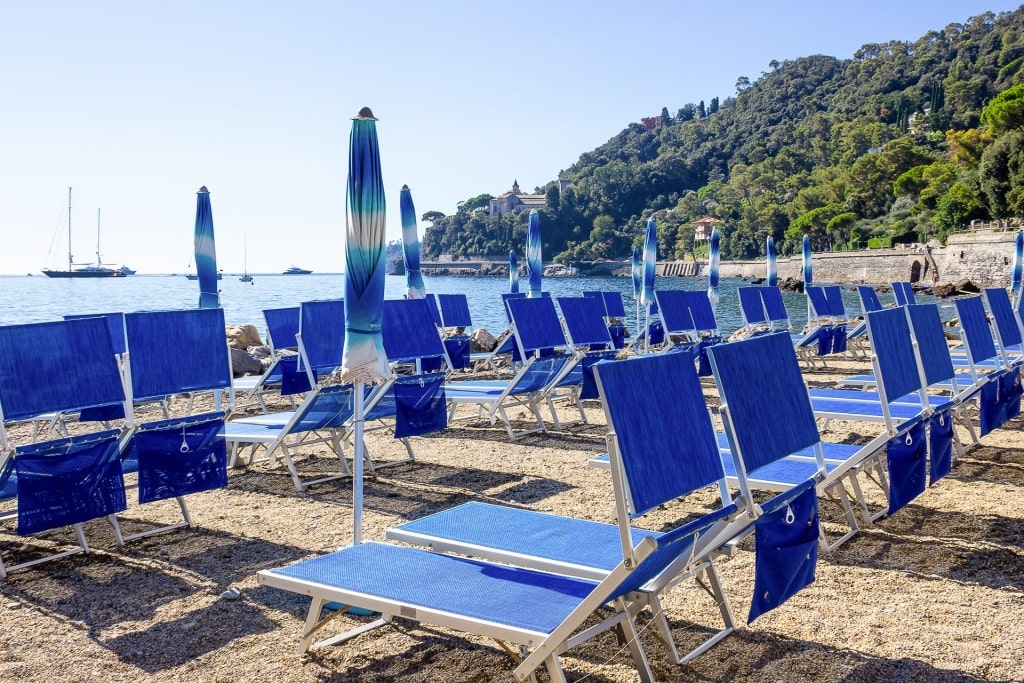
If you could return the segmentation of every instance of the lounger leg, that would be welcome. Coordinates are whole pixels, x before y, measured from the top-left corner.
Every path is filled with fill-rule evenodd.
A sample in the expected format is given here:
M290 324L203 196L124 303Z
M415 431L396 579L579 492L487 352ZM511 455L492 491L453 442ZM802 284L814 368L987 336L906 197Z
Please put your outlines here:
M631 653L637 670L643 683L655 683L655 679L644 651L639 641L639 637L632 617L624 600L620 597L616 602L616 606L624 612L625 616L619 624L623 631L627 645Z
M190 528L194 527L183 496L177 496L176 499L179 505L182 515L184 522L184 526Z
M567 680L562 669L559 664L556 656L552 655L546 659L544 663L552 683L567 683ZM531 674L530 679L535 681L537 677L533 674Z
M316 632L320 626L320 618L323 606L327 602L324 598L313 597L311 603L309 611L303 627L302 635L298 645L298 653L303 654L308 651L311 643Z
M116 516L116 515L112 514L108 515L108 519L113 529L116 544L119 546L124 546L125 542L120 526L119 521ZM86 548L85 552L87 552L87 547L85 543L85 539L81 524L76 524L75 529L78 536L80 545Z

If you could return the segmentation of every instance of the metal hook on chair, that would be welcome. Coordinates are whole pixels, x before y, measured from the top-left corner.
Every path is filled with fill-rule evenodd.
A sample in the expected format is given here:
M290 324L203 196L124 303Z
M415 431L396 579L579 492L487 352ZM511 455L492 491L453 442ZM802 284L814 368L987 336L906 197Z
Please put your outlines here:
M792 509L791 505L787 505L785 519L786 524L793 524L795 520L795 515Z
M186 427L183 423L182 428L182 435L183 439L180 447L178 452L184 453L182 454L190 452L190 447L187 441Z
M905 437L905 444L909 446L913 444L913 438L910 432L908 432Z

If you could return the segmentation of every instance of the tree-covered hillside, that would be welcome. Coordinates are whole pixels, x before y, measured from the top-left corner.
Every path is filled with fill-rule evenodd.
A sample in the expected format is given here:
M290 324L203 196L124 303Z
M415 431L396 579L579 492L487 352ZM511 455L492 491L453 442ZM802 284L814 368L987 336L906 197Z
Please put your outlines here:
M723 256L734 258L762 255L766 237L772 234L782 253L798 252L803 233L811 236L816 250L858 248L872 245L940 239L969 220L1024 216L1024 9L1012 12L988 13L928 33L915 41L864 45L849 61L817 55L780 63L773 60L758 78L738 77L735 97L684 104L673 115L666 106L652 129L634 122L598 149L585 153L560 176L569 184L562 194L556 179L536 191L546 193L547 203L541 214L545 254L562 261L584 262L627 257L649 216L658 219L659 258L682 258L694 252L694 221L707 216L720 220ZM500 255L525 244L526 213L488 217L488 194L463 201L455 215L427 212L423 246L425 257Z

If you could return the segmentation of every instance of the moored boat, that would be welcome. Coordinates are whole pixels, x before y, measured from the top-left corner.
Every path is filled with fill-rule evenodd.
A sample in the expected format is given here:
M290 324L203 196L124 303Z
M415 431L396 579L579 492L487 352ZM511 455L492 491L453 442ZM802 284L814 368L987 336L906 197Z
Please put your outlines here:
M282 273L285 274L311 274L313 271L301 268L292 265Z
M68 264L66 270L47 268L42 268L42 273L48 277L55 278L90 278L123 277L134 274L135 271L130 269L125 266L113 267L102 263L100 253L100 211L97 209L97 237L96 264L74 265L71 247L71 194L72 188L68 188Z

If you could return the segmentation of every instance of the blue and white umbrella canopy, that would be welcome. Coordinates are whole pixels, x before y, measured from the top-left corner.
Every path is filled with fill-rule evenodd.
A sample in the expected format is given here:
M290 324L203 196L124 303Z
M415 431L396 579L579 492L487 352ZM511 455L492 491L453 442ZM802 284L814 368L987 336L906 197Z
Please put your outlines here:
M353 120L350 138L349 165L346 199L345 287L344 294L346 332L342 360L341 381L374 383L388 378L390 372L382 341L382 323L385 280L385 197L381 175L379 151L374 117L368 108L363 108Z
M519 282L518 263L516 254L514 250L509 250L509 292L515 294L519 293Z
M1010 285L1011 292L1014 302L1018 301L1020 297L1024 280L1024 229L1017 232L1015 238Z
M529 282L528 298L536 298L541 297L543 268L542 263L542 250L539 215L536 209L532 209L529 215L526 250L527 267Z
M200 294L199 301L199 308L219 308L218 281L215 248L214 230L209 192L205 185L197 191L197 205L194 232L194 255L197 271Z
M802 261L803 283L805 288L813 284L812 254L811 245L811 241L808 235L804 235L802 239Z
M421 299L426 297L425 286L420 269L421 253L417 227L415 210L410 191L407 185L403 185L400 194L400 202L403 250L403 258L407 282L407 299Z
M719 302L719 295L718 291L719 281L720 259L720 235L716 227L711 231L709 246L709 267L708 276L709 278L707 295L713 310L715 310Z
M353 120L350 138L349 163L346 199L345 285L344 289L345 335L342 357L341 381L354 383L353 525L353 544L362 543L363 470L364 446L363 384L384 381L390 374L387 358L383 347L382 324L385 281L385 202L374 116L369 108L363 108Z
M767 286L774 287L778 285L777 264L777 256L773 237L768 236L766 246L766 255L767 275L766 282Z
M640 247L634 247L632 251L631 264L631 271L633 291L633 299L639 301L642 289L642 272L643 268L642 253Z
M649 306L654 303L654 299L657 251L657 228L655 219L648 219L646 227L646 233L643 247L642 282L640 301L644 306Z

